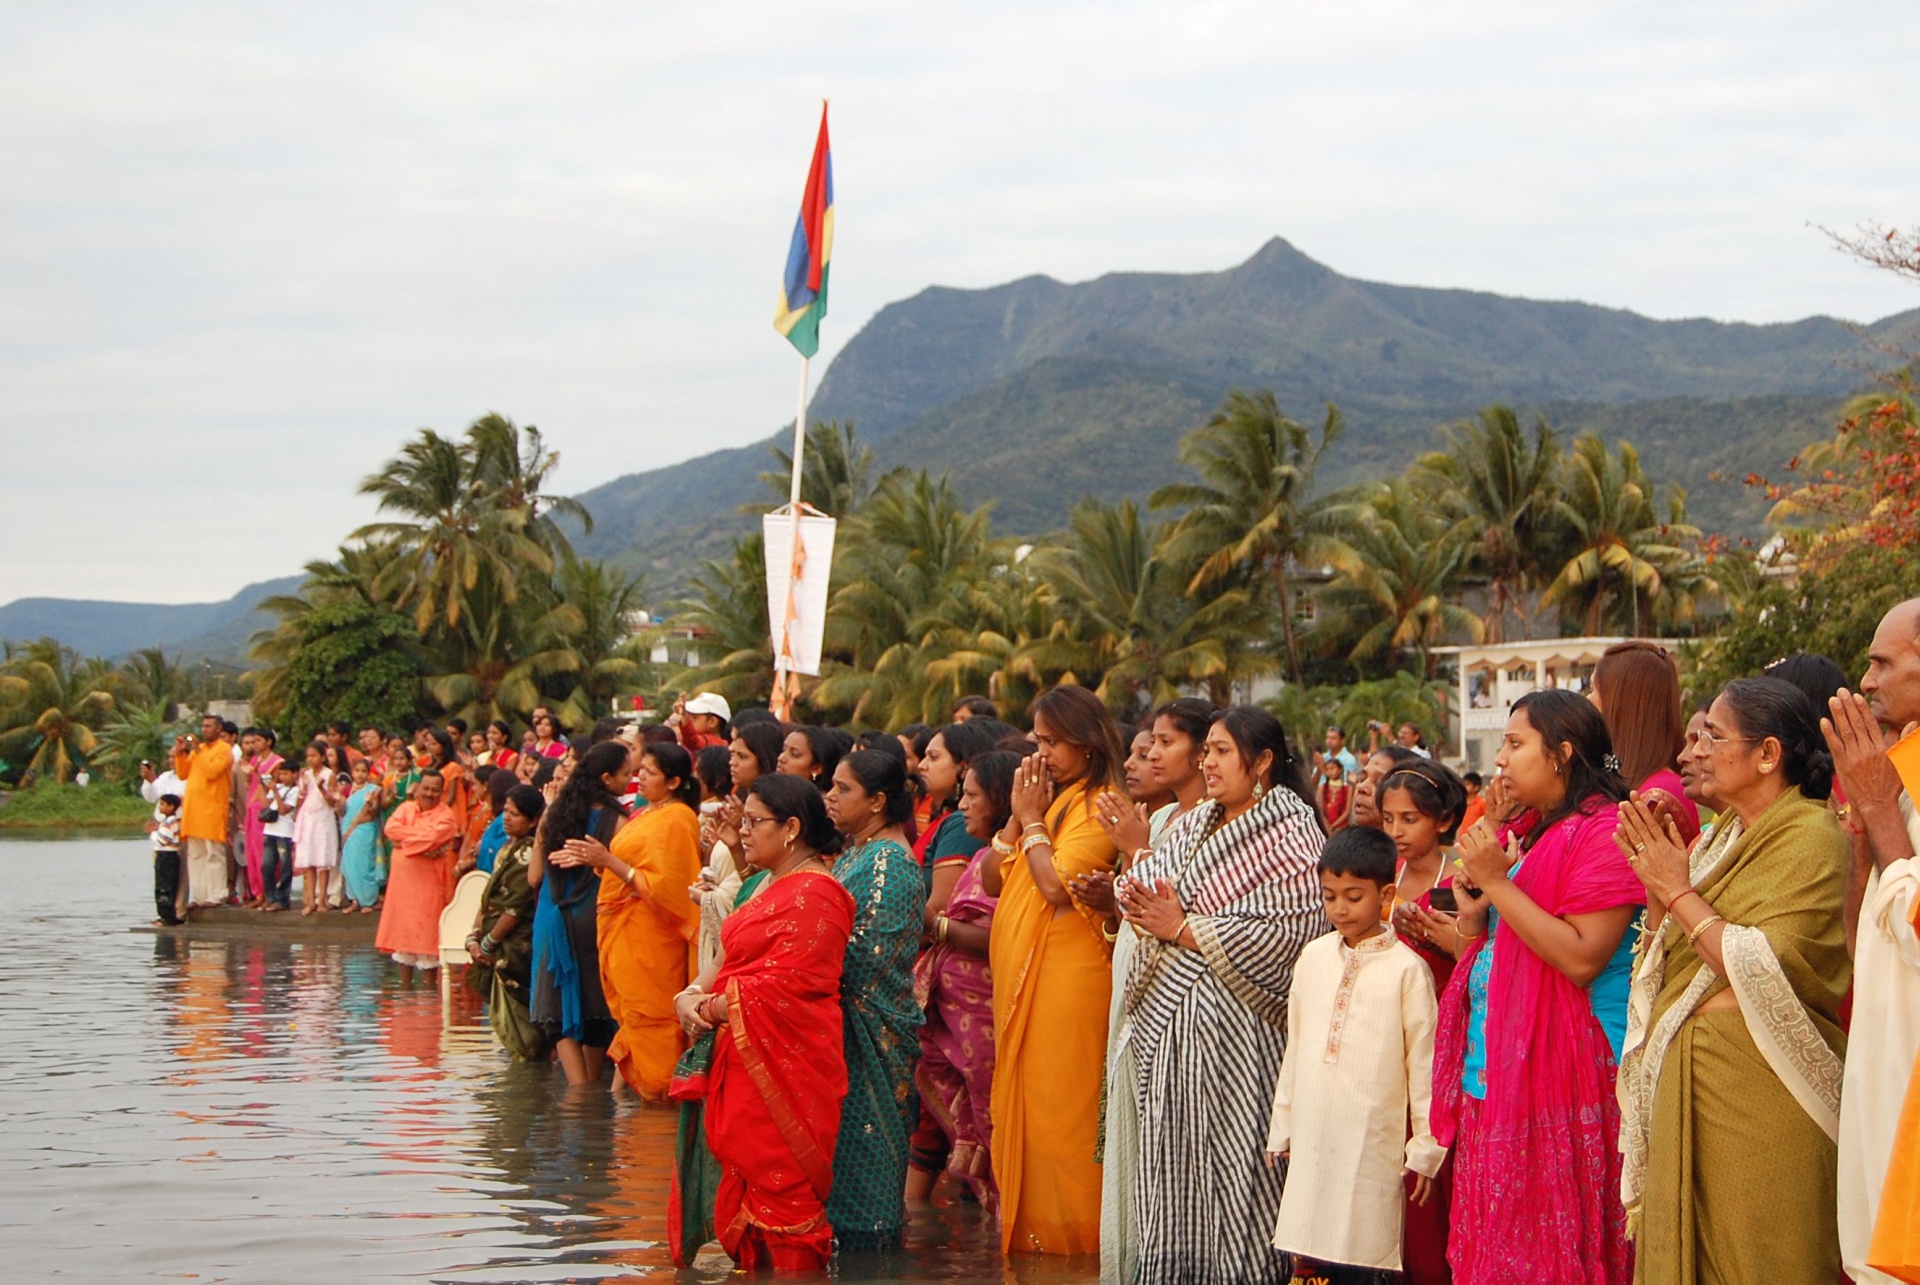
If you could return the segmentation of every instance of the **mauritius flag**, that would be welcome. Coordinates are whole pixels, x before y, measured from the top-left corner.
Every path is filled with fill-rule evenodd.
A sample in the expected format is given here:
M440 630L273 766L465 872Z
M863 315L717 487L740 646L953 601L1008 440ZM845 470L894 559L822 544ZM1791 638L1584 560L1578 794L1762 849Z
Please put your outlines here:
M817 353L819 325L827 310L828 273L834 228L832 170L826 109L824 105L813 158L785 270L784 283L774 317L774 326L807 358Z

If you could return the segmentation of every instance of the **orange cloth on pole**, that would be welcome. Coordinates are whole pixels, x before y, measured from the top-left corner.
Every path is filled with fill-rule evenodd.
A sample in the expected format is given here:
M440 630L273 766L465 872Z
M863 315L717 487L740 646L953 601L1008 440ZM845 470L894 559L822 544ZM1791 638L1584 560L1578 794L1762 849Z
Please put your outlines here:
M642 898L610 870L603 870L597 908L597 930L601 979L608 1006L620 1029L606 1052L629 1085L645 1099L664 1100L677 1060L687 1045L674 1011L674 998L694 977L701 913L688 892L701 870L698 814L681 800L671 799L646 806L622 826L609 845L611 853L636 871L646 891Z
M413 799L399 804L383 829L393 846L390 874L376 937L376 948L381 952L433 957L439 949L439 919L449 902L443 871L453 865L452 849L459 836L455 815L444 804L425 811Z
M1098 1252L1100 1244L1101 1166L1096 1161L1112 977L1111 954L1096 916L1080 907L1057 908L1039 892L1025 854L1017 850L1002 863L1003 885L990 936L996 1058L991 1097L993 1174L1000 1194L1002 1251L1077 1254ZM1046 828L1053 841L1053 866L1064 884L1083 874L1114 869L1116 849L1099 825L1084 784L1064 789L1049 811Z
M224 843L229 840L233 755L231 747L223 739L200 745L190 756L176 746L173 756L174 773L187 785L181 813L181 833L183 838L194 838Z

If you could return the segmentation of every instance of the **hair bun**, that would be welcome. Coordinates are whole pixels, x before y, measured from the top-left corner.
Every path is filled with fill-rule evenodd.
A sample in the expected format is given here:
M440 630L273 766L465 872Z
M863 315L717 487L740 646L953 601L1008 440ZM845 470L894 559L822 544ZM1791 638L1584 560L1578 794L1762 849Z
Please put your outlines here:
M1827 800L1831 795L1835 771L1834 759L1829 749L1822 743L1806 751L1803 758L1804 779L1801 785L1802 792L1806 797L1817 800Z

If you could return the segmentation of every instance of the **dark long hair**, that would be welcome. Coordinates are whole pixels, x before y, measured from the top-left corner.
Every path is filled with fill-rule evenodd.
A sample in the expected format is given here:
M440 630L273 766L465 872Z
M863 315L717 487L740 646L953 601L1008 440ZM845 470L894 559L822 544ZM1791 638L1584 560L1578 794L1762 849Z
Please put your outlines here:
M601 817L593 836L605 839L603 834L621 815L620 801L605 786L601 778L616 771L628 760L630 751L622 741L612 740L594 746L585 752L546 812L540 831L545 852L555 851L570 840L589 836L590 817L597 808L601 811Z
M1636 786L1659 771L1674 769L1685 738L1678 670L1670 654L1659 644L1633 639L1607 647L1593 672L1593 685L1602 702L1601 711L1622 778Z
M1823 655L1797 652L1767 667L1762 676L1785 681L1797 687L1809 697L1817 718L1827 716L1829 702L1848 681L1846 674L1837 663Z
M1086 687L1062 683L1035 699L1030 709L1031 717L1044 715L1055 736L1088 754L1085 801L1090 809L1095 794L1103 788L1124 790L1122 771L1126 753L1119 741L1115 721L1103 702Z
M1021 756L1011 752L990 749L967 760L966 771L972 774L979 788L987 798L993 811L993 827L996 832L1006 824L1011 815L1011 793L1014 777L1021 761Z
M777 773L777 761L785 740L786 728L776 720L764 719L745 723L736 723L733 729L733 738L742 742L756 758L760 775L769 775Z
M1236 746L1244 764L1251 773L1262 752L1272 752L1272 763L1262 783L1269 789L1284 788L1295 794L1320 821L1320 815L1316 799L1306 779L1302 762L1294 755L1283 725L1274 715L1257 706L1241 705L1218 711L1210 723L1223 727Z
M1618 772L1607 765L1611 744L1605 721L1589 700L1571 691L1552 689L1528 693L1513 704L1512 713L1525 712L1530 725L1541 735L1547 755L1557 760L1562 743L1570 746L1571 758L1564 765L1566 792L1561 804L1551 813L1542 815L1523 842L1529 848L1553 825L1572 814L1593 812L1608 803L1617 803L1628 797L1629 786Z
M800 841L827 858L839 852L843 843L842 837L829 818L821 792L809 779L791 773L771 773L760 777L749 787L748 796L759 798L779 824L797 817L801 823Z
M842 760L841 764L850 772L869 796L883 796L886 801L882 819L889 825L904 825L911 819L915 800L918 796L917 778L907 773L904 757L877 750L857 750Z
M790 733L797 732L807 741L810 753L816 765L814 780L817 787L823 791L830 787L834 771L843 757L853 748L854 740L850 734L840 729L813 725L802 725L790 729Z
M706 792L716 798L724 797L731 788L731 775L729 751L726 747L710 745L700 751L695 761L695 771Z
M642 759L651 759L659 772L668 779L678 781L678 785L673 788L672 795L691 808L697 808L700 800L700 783L694 773L691 757L682 746L673 743L658 742L643 745L639 752Z
M929 749L933 738L940 739L946 751L959 765L954 795L948 799L936 801L944 811L957 805L957 799L966 768L975 757L994 751L995 739L988 729L974 727L971 721L946 725L934 732L928 739Z
M1807 798L1825 801L1831 794L1835 763L1821 733L1815 706L1801 687L1781 679L1765 677L1733 680L1720 694L1738 722L1738 730L1757 742L1772 737L1782 745L1782 772L1788 784L1799 787Z
M1179 733L1188 737L1197 749L1204 744L1207 732L1218 710L1210 701L1193 697L1182 697L1168 702L1154 710L1141 726L1149 730L1161 719L1167 719Z

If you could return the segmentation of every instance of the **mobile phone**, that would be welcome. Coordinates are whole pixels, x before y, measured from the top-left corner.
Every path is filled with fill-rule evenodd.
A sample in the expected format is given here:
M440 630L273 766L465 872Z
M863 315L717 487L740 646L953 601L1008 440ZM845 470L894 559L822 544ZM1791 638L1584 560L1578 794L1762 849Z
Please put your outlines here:
M1449 885L1435 886L1429 894L1430 905L1433 910L1454 913L1458 913L1458 902L1453 887Z

